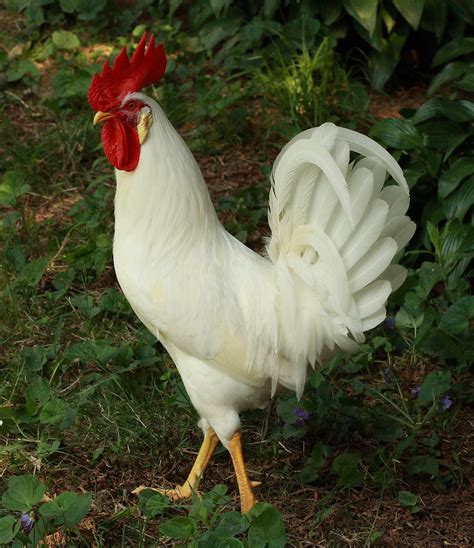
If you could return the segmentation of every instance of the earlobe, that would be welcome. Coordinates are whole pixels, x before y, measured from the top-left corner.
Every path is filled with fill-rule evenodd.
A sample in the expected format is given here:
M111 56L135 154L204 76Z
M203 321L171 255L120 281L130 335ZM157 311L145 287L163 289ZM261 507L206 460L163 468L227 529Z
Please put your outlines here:
M152 125L153 121L152 115L150 111L141 112L137 126L138 139L141 146L144 143L147 137L149 129Z

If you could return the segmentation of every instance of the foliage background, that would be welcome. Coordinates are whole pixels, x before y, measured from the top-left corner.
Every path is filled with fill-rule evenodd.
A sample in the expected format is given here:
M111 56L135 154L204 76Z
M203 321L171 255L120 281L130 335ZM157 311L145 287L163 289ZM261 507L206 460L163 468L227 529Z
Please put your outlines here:
M2 321L0 325L0 471L0 542L34 546L42 539L75 544L233 546L332 545L433 545L443 542L469 546L472 449L472 380L474 299L471 295L472 278L474 175L473 126L473 7L464 0L229 1L73 0L6 0L0 10L0 207ZM166 45L170 63L163 84L151 90L195 153L226 228L258 251L265 234L269 168L280 147L298 131L328 120L369 133L395 155L404 169L412 191L411 215L419 227L402 260L409 270L408 280L390 301L387 321L372 332L356 356L336 358L311 375L303 401L288 396L278 399L269 411L246 414L247 455L252 473L263 482L259 504L248 519L235 512L235 491L228 456L220 450L202 486L204 496L179 505L147 492L138 501L129 493L136 485L183 481L199 441L194 412L169 358L132 313L115 280L111 260L113 177L92 124L86 94L92 74L124 46L133 49L144 30L154 31Z

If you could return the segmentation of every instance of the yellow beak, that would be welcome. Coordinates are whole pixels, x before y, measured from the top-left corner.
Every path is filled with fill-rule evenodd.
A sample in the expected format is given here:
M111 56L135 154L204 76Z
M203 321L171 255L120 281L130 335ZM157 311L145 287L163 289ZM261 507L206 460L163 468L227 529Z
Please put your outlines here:
M107 112L97 111L93 119L93 125L95 125L99 123L102 123L109 119L113 118L113 114L109 112Z

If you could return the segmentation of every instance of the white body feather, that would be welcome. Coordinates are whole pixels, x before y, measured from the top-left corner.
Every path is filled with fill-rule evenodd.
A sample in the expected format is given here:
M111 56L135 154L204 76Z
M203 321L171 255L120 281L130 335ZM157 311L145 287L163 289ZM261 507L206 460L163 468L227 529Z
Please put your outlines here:
M404 269L389 265L397 251L407 243L414 231L414 224L404 215L409 204L408 189L399 166L383 148L360 134L329 124L301 133L282 150L274 165L269 218L272 234L268 247L269 259L259 256L227 233L218 220L202 175L190 151L154 101L138 93L132 94L152 107L153 123L134 172L116 171L114 261L119 283L136 314L166 347L178 368L192 402L202 419L202 429L212 426L225 446L239 425L239 411L264 406L279 385L302 394L308 366L314 366L340 350L353 351L364 338L363 333L385 319L385 304L389 293L403 282ZM349 165L349 150L373 156ZM386 168L400 185L383 188Z

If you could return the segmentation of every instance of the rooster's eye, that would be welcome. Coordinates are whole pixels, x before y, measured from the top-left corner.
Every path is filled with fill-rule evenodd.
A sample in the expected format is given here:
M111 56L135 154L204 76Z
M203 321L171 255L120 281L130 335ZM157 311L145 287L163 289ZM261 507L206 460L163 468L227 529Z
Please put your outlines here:
M136 106L136 102L132 100L133 101L129 101L126 103L126 107L129 109L134 109Z

